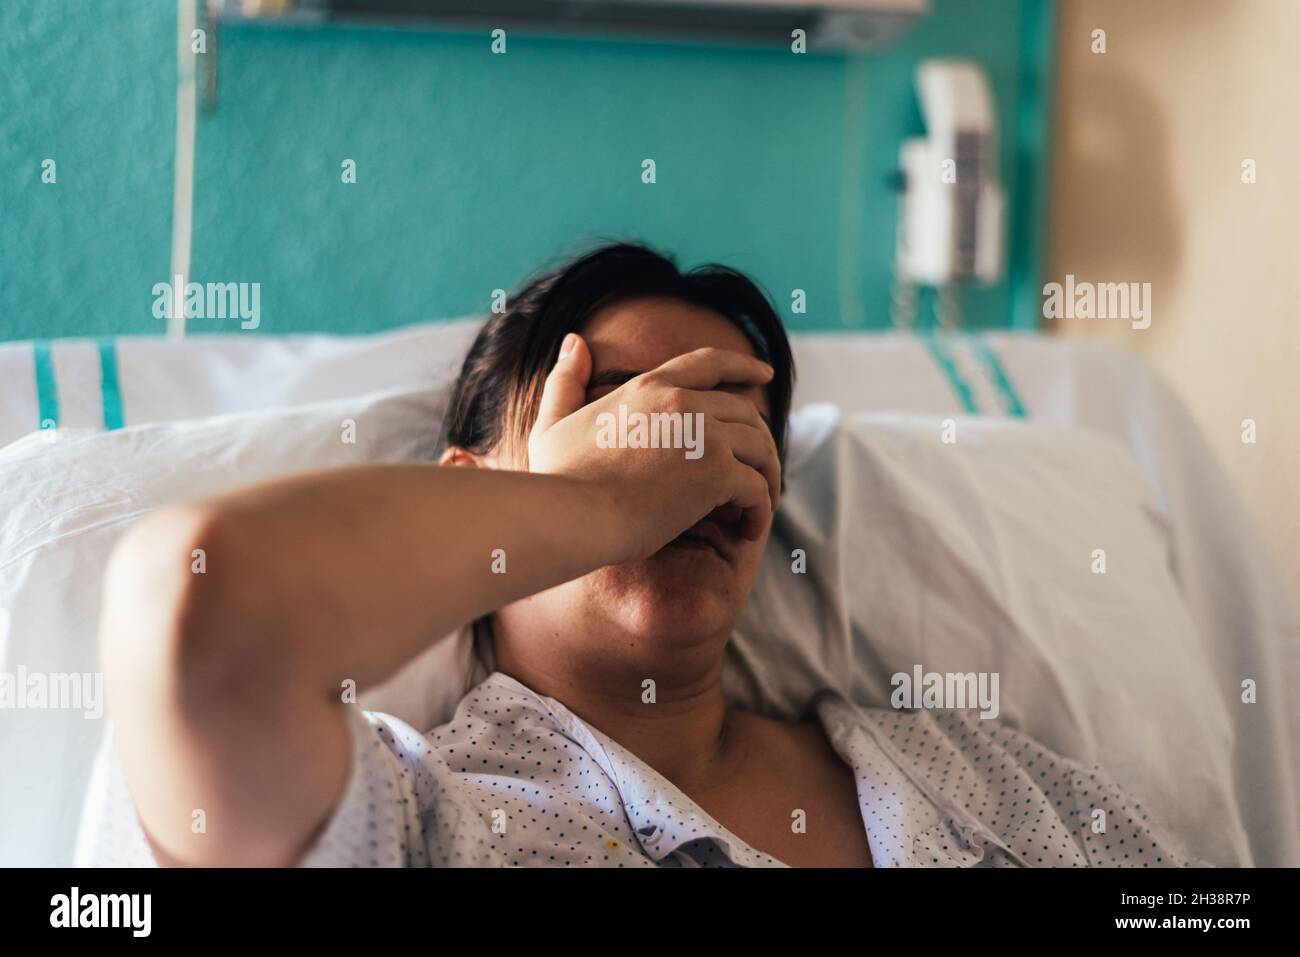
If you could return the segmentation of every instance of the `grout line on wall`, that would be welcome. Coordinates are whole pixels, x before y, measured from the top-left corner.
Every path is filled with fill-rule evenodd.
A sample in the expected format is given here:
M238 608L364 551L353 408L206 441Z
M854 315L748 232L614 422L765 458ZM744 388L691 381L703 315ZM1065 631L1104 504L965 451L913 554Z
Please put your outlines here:
M867 60L863 54L847 58L844 71L841 190L837 273L840 325L850 328L860 328L866 320L861 294L861 240L865 162L864 122L867 105Z
M173 290L171 310L168 320L167 333L169 338L180 338L185 335L184 288L189 278L191 250L196 108L196 56L193 50L193 33L197 26L197 0L178 0L177 95L177 110L172 221L172 241L169 280L178 284Z

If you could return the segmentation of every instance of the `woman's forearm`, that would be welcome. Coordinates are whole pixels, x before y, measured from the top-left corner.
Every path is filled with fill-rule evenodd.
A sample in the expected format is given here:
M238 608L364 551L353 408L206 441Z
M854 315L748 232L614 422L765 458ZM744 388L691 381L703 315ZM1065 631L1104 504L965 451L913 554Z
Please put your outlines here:
M178 525L188 531L169 544L192 569L184 625L208 645L209 657L227 648L259 668L287 669L296 679L335 690L348 678L362 687L383 680L436 639L480 615L623 558L611 501L596 485L570 478L511 471L419 465L372 465L290 477L248 488L198 506L199 519ZM143 546L157 550L157 539Z
M281 479L202 503L163 509L140 522L117 548L106 574L100 640L118 756L143 826L159 862L183 864L290 864L299 860L340 797L349 770L351 745L343 708L345 681L362 688L383 679L442 635L483 613L606 564L622 560L611 503L596 484L554 476L425 465L375 465ZM192 828L198 808L213 824L212 836Z

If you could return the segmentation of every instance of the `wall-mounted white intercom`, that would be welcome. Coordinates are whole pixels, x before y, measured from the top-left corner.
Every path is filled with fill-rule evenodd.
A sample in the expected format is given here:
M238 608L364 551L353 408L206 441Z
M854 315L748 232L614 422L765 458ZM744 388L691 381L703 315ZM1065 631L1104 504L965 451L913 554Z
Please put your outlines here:
M900 149L903 188L896 256L896 281L906 289L930 285L938 290L941 303L954 301L958 283L969 280L988 285L1001 279L1004 261L1005 200L998 178L997 119L990 86L982 67L966 60L924 60L916 70L916 87L927 135L905 140ZM914 292L908 292L907 301L914 303Z

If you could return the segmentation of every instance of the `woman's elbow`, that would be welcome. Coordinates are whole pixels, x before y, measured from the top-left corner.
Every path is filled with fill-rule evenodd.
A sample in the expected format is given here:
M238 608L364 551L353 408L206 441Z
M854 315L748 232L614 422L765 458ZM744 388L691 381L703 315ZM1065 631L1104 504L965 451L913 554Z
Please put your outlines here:
M111 697L151 698L163 693L175 703L194 705L223 701L248 692L269 673L269 645L260 636L239 568L242 545L227 516L211 505L174 506L150 514L132 527L114 549L105 572L100 628L100 653Z

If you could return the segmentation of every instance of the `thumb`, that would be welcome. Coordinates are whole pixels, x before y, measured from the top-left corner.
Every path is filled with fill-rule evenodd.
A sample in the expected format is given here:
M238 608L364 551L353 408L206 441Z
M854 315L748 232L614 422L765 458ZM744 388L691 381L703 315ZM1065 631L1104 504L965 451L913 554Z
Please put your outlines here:
M563 341L558 360L546 379L533 434L539 435L564 418L581 408L586 402L587 385L592 371L592 360L589 350L581 336L575 333L568 333Z

